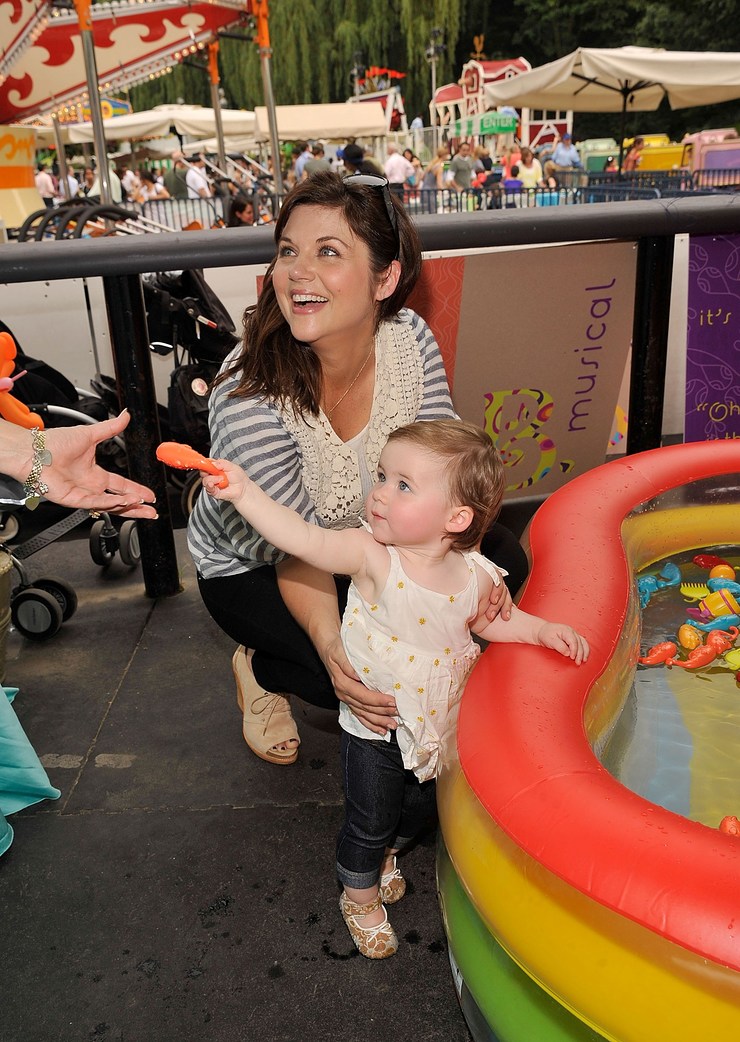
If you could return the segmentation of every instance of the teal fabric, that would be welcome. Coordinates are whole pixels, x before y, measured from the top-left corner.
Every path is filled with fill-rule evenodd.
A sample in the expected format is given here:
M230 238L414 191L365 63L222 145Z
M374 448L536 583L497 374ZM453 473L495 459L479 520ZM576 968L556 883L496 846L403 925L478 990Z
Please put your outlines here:
M0 855L5 851L12 841L12 830L1 816L15 813L44 799L58 799L62 793L52 785L21 725L10 703L17 690L1 688L0 701Z

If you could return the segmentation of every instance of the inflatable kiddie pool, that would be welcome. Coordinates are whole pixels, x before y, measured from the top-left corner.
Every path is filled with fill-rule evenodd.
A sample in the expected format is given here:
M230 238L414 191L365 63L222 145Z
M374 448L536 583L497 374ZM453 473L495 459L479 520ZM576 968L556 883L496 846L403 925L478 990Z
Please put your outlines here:
M588 663L580 667L544 649L515 645L492 645L483 654L468 683L438 789L441 829L437 879L451 956L468 1021L476 1039L497 1038L504 1042L571 1042L604 1038L622 1042L688 1042L740 1039L740 840L652 803L624 787L600 763L597 753L609 738L630 691L640 650L640 609L635 573L664 557L690 549L740 544L740 448L730 441L673 446L616 460L568 483L537 512L530 528L532 571L520 605L534 613L571 623L586 635L592 648Z

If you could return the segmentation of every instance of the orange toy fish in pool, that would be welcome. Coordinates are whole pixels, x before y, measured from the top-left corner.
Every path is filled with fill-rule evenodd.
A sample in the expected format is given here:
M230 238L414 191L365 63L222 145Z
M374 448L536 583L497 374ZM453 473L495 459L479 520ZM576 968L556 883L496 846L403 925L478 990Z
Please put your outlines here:
M44 424L40 416L30 411L26 405L15 398L9 393L14 383L20 376L25 375L25 371L12 377L17 351L15 343L12 336L5 332L0 332L0 415L3 419L29 429L37 428L44 429Z
M196 451L190 446L175 442L162 442L157 448L156 453L157 459L169 466L179 469L197 470L221 477L218 487L223 488L228 487L228 480L221 470L217 467L213 460Z
M638 659L639 663L645 665L655 665L670 661L677 651L677 646L675 642L666 641L658 644L649 649L644 656Z

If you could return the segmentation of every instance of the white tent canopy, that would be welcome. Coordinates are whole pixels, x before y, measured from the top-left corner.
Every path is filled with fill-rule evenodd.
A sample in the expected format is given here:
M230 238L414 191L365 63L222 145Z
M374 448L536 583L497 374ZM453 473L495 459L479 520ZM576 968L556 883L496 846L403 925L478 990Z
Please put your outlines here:
M116 116L103 120L103 133L107 141L139 140L151 137L166 137L172 125L178 134L203 137L215 135L216 127L216 116L213 109L194 106L162 105L147 111ZM255 125L255 116L253 112L237 110L220 110L224 135L252 135ZM89 122L67 124L64 128L70 142L90 142L94 140L93 124Z
M319 139L344 141L349 137L365 138L385 136L387 132L385 112L380 102L368 102L359 104L338 103L332 104L279 106L275 108L279 140ZM256 124L254 135L258 141L269 141L269 129L267 107L256 106L255 110Z
M721 103L740 97L740 54L725 52L688 52L629 46L609 49L580 48L562 58L505 80L487 84L484 90L488 106L512 105L537 109L588 112L655 111L665 96L673 109Z

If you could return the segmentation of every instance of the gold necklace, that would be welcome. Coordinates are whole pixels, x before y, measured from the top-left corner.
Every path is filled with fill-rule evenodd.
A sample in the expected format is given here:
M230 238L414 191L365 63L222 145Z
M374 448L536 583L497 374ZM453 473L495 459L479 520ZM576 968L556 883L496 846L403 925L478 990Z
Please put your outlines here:
M330 409L326 411L326 416L330 421L334 412L349 393L363 372L374 350L374 342L360 368L349 385L341 396Z

